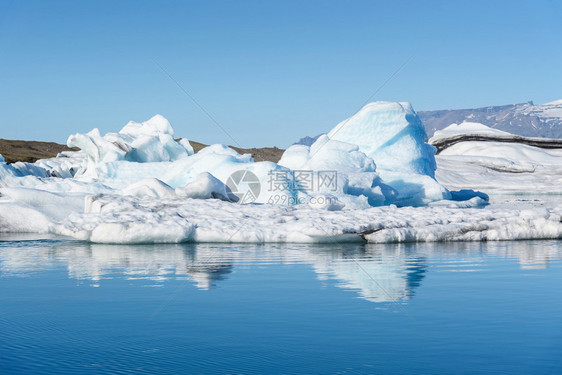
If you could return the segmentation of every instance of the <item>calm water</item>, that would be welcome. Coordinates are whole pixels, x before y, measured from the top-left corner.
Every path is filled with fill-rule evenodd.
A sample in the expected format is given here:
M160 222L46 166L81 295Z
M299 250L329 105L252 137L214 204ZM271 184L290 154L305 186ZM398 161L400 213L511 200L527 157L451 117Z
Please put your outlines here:
M401 245L344 245L322 246L290 245L195 245L113 246L85 244L56 238L44 239L0 236L0 374L109 373L277 373L298 374L429 373L433 374L472 373L556 374L562 371L562 241Z

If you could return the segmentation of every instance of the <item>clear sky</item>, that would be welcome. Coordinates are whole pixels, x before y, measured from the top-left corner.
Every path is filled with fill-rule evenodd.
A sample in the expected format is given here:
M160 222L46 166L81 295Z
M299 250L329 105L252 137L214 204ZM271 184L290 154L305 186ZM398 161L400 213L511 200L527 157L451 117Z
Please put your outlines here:
M304 136L325 132L352 114L411 56L410 60L372 100L411 101L416 110L463 108L531 101L542 103L562 98L562 1L550 1L177 1L0 1L0 138L65 142L69 133L86 132L97 126L102 132L117 131L129 120L143 121L158 113L168 118L179 136L206 143L233 143L160 69L152 59L161 64L243 147L275 145L284 147Z

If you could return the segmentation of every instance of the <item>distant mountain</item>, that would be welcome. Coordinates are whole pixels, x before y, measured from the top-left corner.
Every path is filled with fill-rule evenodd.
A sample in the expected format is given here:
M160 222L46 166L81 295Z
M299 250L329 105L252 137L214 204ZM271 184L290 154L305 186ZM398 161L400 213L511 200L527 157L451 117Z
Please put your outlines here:
M294 145L301 145L310 146L322 135L326 133L322 133L314 137L306 136L302 138L298 141L293 144Z
M470 122L481 123L492 128L523 136L532 137L562 138L562 99L541 105L534 105L532 101L526 103L498 106L493 106L473 109L423 111L417 112L425 127L430 138L436 130L440 130L454 123Z

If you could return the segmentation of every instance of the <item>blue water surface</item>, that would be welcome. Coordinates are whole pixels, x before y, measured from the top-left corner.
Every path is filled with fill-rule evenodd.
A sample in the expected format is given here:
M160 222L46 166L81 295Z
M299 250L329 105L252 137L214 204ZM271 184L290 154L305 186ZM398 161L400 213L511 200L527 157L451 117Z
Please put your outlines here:
M128 246L87 244L58 238L4 237L0 237L0 374L178 374L218 373L237 374L396 374L407 373L434 374L560 374L562 367L562 241L370 245L356 244L313 245L159 245Z

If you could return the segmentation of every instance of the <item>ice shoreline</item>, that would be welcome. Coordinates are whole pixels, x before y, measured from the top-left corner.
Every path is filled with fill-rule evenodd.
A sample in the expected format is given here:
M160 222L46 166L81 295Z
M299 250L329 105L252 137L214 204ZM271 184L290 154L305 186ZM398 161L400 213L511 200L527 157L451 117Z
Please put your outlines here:
M307 207L291 207L271 205L243 205L217 200L190 200L181 202L170 200L151 202L139 198L105 195L101 195L92 200L90 209L85 214L73 214L59 224L48 226L49 232L97 243L171 243L189 242L204 243L298 243L365 242L376 243L469 241L552 239L562 239L562 204L552 208L518 209L460 208L454 205L437 205L425 207L398 207L394 206L376 207L364 210L323 211ZM479 202L476 197L472 203L476 206Z
M32 210L33 200L28 200L29 210L16 222L9 220L14 211L0 210L0 233L41 233L49 235L59 235L76 240L94 243L123 244L184 243L332 243L365 242L372 243L490 241L562 239L562 199L543 200L538 196L527 196L534 199L518 199L513 195L502 200L493 198L489 206L480 197L463 202L439 201L424 207L399 207L392 205L360 210L325 211L306 206L285 206L261 204L242 205L215 199L157 199L109 194L98 194L76 197L71 213L61 212L58 220L54 220L52 213ZM72 205L66 197L44 192L34 198L40 201L50 200L55 207L63 200ZM87 201L86 207L79 209L83 198ZM22 204L14 209L22 209Z

